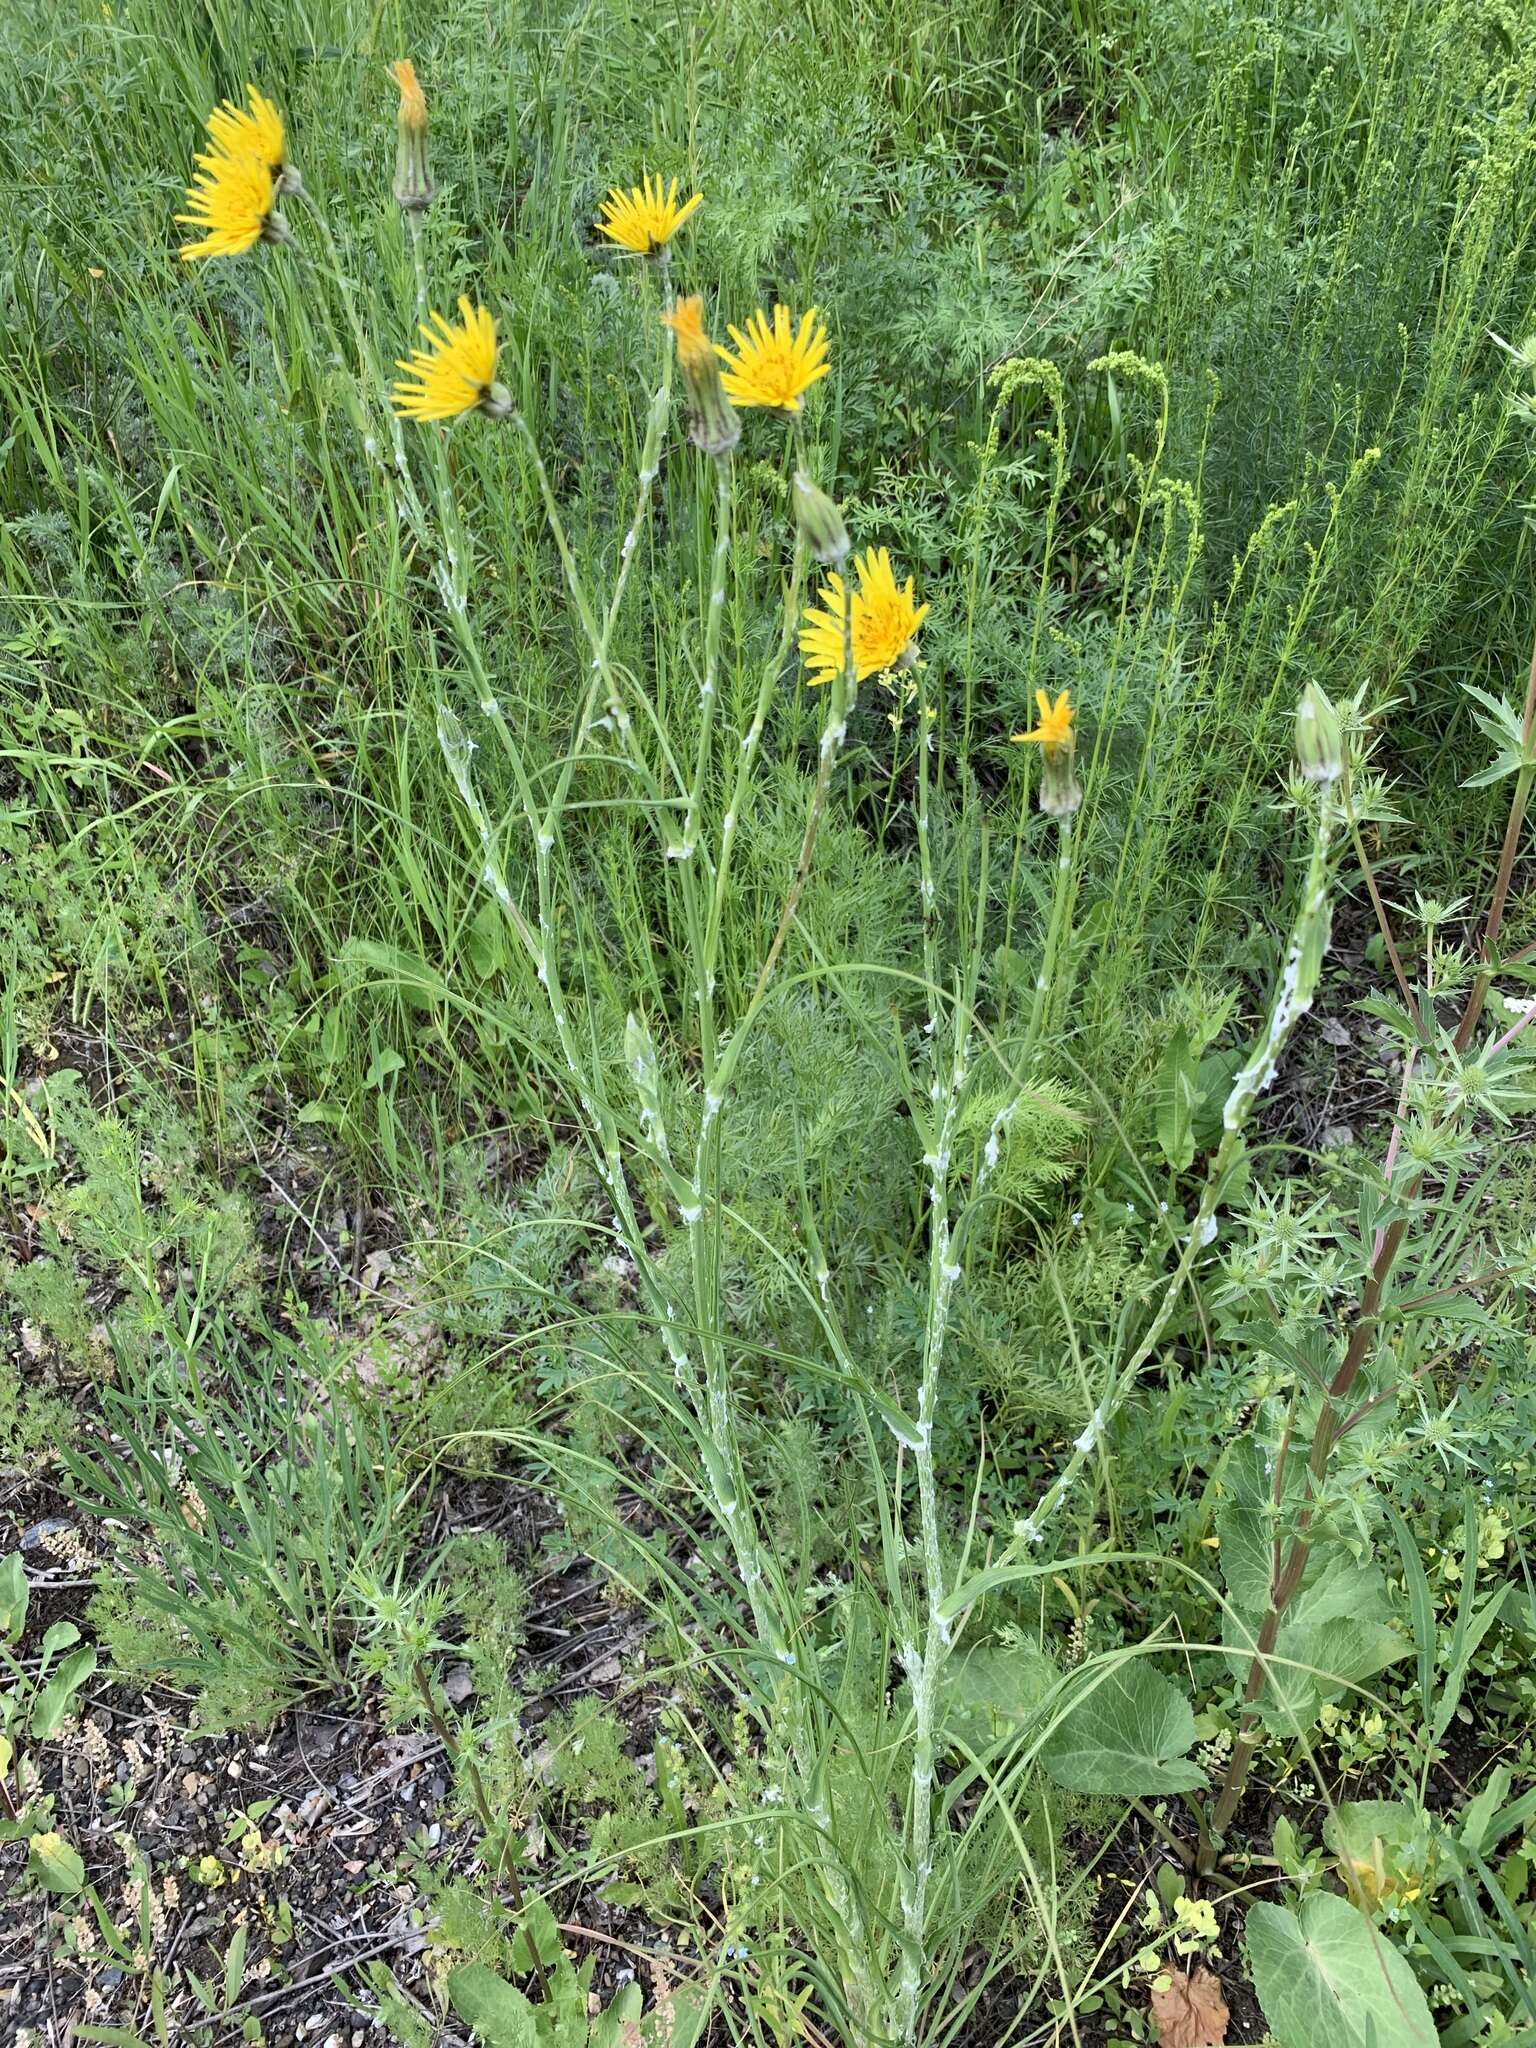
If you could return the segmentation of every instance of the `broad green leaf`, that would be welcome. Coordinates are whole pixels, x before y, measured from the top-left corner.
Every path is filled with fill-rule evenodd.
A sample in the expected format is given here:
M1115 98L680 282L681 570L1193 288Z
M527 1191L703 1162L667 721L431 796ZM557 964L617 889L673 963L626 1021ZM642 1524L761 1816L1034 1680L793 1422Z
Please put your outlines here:
M1254 1905L1247 1916L1246 1935L1254 1986L1279 2048L1438 2048L1438 2035L1413 1970L1355 1906L1333 1893L1317 1893L1302 1902L1299 1914L1269 1902Z
M44 1669L59 1650L69 1647L80 1640L80 1630L72 1621L62 1620L51 1625L45 1633L40 1647L42 1663Z
M1182 1692L1141 1657L1116 1666L1074 1705L1041 1750L1041 1764L1067 1790L1132 1797L1199 1789L1206 1784L1206 1774L1187 1758L1196 1738L1193 1712Z
M510 1958L512 1967L521 1975L533 1972L533 1956L546 1968L552 1967L561 1955L561 1938L555 1916L545 1900L535 1895L530 1897L513 1941Z
M45 1740L52 1736L68 1714L73 1696L95 1671L98 1655L94 1647L86 1646L66 1657L50 1680L37 1694L33 1704L31 1719L31 1732L35 1739Z
M686 1986L676 1986L671 1991L666 2005L654 2008L641 2022L641 2035L648 2048L693 2048L702 2037L709 2018L710 2004L696 1989Z
M1458 1842L1473 1856L1486 1854L1496 1845L1498 1837L1490 1838L1494 1816L1508 1792L1511 1776L1507 1766L1501 1764L1494 1767L1483 1787L1464 1809L1457 1835ZM1536 1795L1532 1795L1532 1805L1536 1809Z
M381 985L391 989L410 1007L427 1011L447 1000L448 988L442 977L422 957L386 943L354 937L345 942L338 956L339 966L354 973L360 968L369 970Z
M482 1964L466 1964L450 1971L447 1980L448 1995L455 2014L468 2025L482 2048L540 2048L535 2011L525 1995Z
M1267 1724L1285 1735L1305 1731L1315 1720L1323 1704L1364 1683L1389 1664L1411 1653L1412 1643L1387 1624L1393 1611L1383 1574L1374 1566L1361 1566L1340 1546L1316 1550L1300 1587L1287 1608L1275 1644L1270 1680L1258 1707ZM1230 1504L1218 1517L1224 1573L1237 1617L1227 1616L1224 1635L1233 1674L1245 1677L1269 1595L1272 1561L1267 1519L1251 1508Z
M942 1676L938 1709L938 1730L940 1741L982 1755L1010 1734L1022 1734L1059 1676L1052 1658L1030 1643L1007 1647L980 1645L948 1661Z
M78 1853L56 1832L34 1834L29 1841L28 1871L30 1875L50 1891L63 1896L72 1896L80 1891L84 1881L84 1865Z
M483 979L488 978L506 965L508 958L505 919L499 903L491 896L485 902L469 926L465 936L465 950L474 972Z
M11 1641L19 1637L24 1627L28 1607L29 1591L21 1556L17 1551L0 1562L0 1639Z
M248 1924L242 1921L236 1928L225 1958L223 1976L224 2004L226 2012L233 2010L243 1982L248 1934Z
M1196 1062L1187 1031L1181 1027L1171 1034L1160 1062L1156 1086L1156 1128L1158 1144L1168 1165L1176 1172L1183 1172L1192 1163L1195 1151L1193 1120L1197 1099Z
M643 1995L638 1983L630 1983L618 1992L607 2008L592 2022L590 2033L591 2048L625 2048L625 2044L638 2042L638 2024L643 2004Z
M405 1065L404 1056L392 1046L383 1046L376 1051L365 1075L363 1085L367 1088L381 1088L389 1077L401 1071Z

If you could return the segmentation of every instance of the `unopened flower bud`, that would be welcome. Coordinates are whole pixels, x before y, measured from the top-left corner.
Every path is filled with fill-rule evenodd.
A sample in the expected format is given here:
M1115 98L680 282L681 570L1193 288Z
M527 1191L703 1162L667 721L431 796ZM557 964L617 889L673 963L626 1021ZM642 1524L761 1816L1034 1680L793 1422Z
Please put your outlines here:
M673 310L663 313L662 320L673 332L679 364L687 391L691 411L690 438L702 452L719 458L733 450L740 438L740 421L725 392L713 343L703 325L703 299L697 295L681 298Z
M427 138L428 120L425 96L411 60L402 57L388 67L400 93L396 158L393 189L397 203L407 212L425 211L435 196L427 161Z
M1342 732L1338 715L1325 693L1315 682L1309 682L1301 698L1296 719L1295 752L1298 771L1309 783L1330 784L1342 775L1344 767Z
M793 481L794 508L798 530L815 560L823 566L839 568L847 557L851 544L839 507L828 495L817 487L803 469L797 469Z

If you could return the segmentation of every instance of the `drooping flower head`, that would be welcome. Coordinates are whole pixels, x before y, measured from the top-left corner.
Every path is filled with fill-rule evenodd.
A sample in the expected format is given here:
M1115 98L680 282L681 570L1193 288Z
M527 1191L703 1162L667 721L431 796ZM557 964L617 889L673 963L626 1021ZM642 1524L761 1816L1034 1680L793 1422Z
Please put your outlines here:
M450 419L476 409L497 420L508 416L512 409L511 394L494 379L498 348L495 321L489 311L461 296L457 302L460 319L455 325L434 311L420 331L427 346L397 364L408 376L395 383L392 394L396 414L425 422Z
M196 159L201 167L187 193L188 212L175 217L179 224L203 231L203 240L182 245L179 253L184 262L208 257L243 254L260 242L279 242L287 238L287 228L276 211L277 185L269 166L251 155L239 158L209 152Z
M408 212L425 211L434 197L427 156L428 106L413 63L408 57L396 60L387 68L400 93L396 156L393 189L397 203Z
M1076 734L1069 690L1063 689L1053 702L1045 690L1036 690L1037 724L1032 729L1011 735L1012 743L1036 743L1041 749L1042 775L1039 801L1042 812L1058 817L1067 817L1078 809L1083 798L1074 771Z
M641 185L627 190L612 188L602 206L601 216L595 224L599 232L617 244L641 256L658 255L703 200L698 192L681 204L677 203L678 181L675 177L667 188L661 179L646 174Z
M226 100L208 116L207 126L214 153L236 160L252 159L267 167L279 192L300 190L299 173L287 162L285 130L282 118L274 104L252 85L247 85L248 110Z
M775 304L771 323L760 309L749 318L745 332L731 325L728 330L736 353L716 344L716 351L725 367L724 382L727 393L738 406L770 408L786 414L799 413L804 392L829 373L827 331L812 306L794 329L789 308Z
M703 320L703 299L696 295L681 298L673 309L662 313L662 321L673 333L678 361L690 399L690 437L704 453L720 456L729 452L740 438L740 423L723 390L718 362Z
M815 687L842 675L845 661L845 622L851 600L851 641L855 676L859 682L897 667L914 655L917 630L931 607L916 603L912 578L899 587L887 549L869 550L853 559L859 587L851 593L840 574L829 575L820 592L820 606L804 610L799 646Z

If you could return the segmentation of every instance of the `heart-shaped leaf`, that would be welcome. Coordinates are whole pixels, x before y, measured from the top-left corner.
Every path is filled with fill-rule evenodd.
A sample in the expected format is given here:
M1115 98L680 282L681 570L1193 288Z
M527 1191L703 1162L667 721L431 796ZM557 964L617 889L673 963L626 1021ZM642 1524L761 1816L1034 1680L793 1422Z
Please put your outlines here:
M1044 1745L1040 1760L1052 1776L1069 1790L1133 1797L1198 1789L1206 1783L1205 1773L1187 1758L1196 1738L1193 1712L1186 1697L1142 1657L1118 1665L1092 1681L1092 1688L1073 1706Z
M954 1657L944 1669L939 1706L939 1733L942 1740L982 1755L1009 1734L1022 1734L1060 1674L1050 1656L1030 1643L1009 1646L979 1646Z
M1410 1967L1355 1906L1333 1893L1318 1893L1302 1901L1299 1913L1266 1902L1252 1906L1245 1926L1254 1986L1279 2048L1438 2048L1438 2035L1423 1994Z

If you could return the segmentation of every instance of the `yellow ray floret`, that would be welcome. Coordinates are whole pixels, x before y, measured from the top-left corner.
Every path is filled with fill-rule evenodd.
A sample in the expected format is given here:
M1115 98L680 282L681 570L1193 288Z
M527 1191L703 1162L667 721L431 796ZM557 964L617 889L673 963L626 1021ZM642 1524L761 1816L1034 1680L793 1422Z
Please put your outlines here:
M728 330L736 352L717 344L717 352L724 367L724 385L730 397L740 407L768 407L785 412L799 412L803 394L829 372L827 333L812 306L794 329L789 308L775 304L771 323L760 309L749 318L745 332L731 325Z
M179 224L205 231L203 240L182 245L180 255L183 260L243 254L262 240L281 240L285 233L276 211L276 183L269 166L252 156L237 158L209 153L196 159L202 167L187 194L188 212L175 217Z
M1049 752L1075 745L1074 716L1069 690L1063 689L1052 704L1047 692L1038 689L1035 694L1038 722L1033 729L1011 735L1013 743L1036 743Z
M651 255L660 251L701 203L702 194L696 193L682 204L677 203L678 180L673 178L669 187L647 174L638 188L611 188L596 226L611 241L639 255Z
M495 377L497 354L496 324L490 312L461 296L457 302L460 319L456 325L434 311L430 316L431 324L420 329L427 348L416 350L409 360L400 359L398 365L408 377L395 383L392 395L397 415L427 421L449 419L474 409L501 411Z
M713 346L703 324L703 296L693 295L680 298L673 309L660 315L664 324L673 332L679 361L686 371L697 371L713 362Z
M207 125L214 152L234 159L251 158L265 166L275 180L280 180L284 171L286 142L283 121L274 104L252 85L246 87L249 111L226 100L209 115Z
M402 57L389 64L389 74L397 85L400 93L399 124L413 134L425 134L428 119L426 100L412 60Z
M914 646L917 631L931 607L916 604L912 578L899 587L888 551L883 548L854 557L858 586L851 596L851 639L855 677L860 681L896 667ZM831 574L822 587L819 607L805 609L799 643L812 686L828 682L843 672L846 652L844 628L850 594L841 575Z

